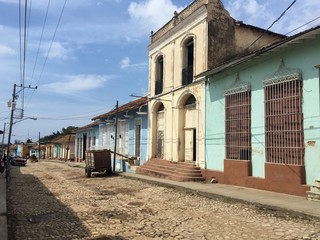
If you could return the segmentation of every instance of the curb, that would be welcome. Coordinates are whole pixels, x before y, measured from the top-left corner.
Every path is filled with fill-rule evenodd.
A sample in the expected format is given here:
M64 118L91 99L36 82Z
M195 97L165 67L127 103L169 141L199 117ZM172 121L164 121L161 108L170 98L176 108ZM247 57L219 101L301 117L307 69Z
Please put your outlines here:
M7 219L7 213L6 194L6 180L3 172L1 175L0 173L0 240L7 240L8 238Z

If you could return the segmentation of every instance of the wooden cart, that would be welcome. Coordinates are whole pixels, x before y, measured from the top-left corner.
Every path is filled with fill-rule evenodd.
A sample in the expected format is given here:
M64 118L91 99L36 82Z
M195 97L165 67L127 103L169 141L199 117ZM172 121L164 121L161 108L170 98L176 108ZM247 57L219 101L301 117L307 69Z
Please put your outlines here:
M92 171L93 172L103 172L107 174L112 172L111 163L111 155L110 150L104 149L106 150L90 150L86 151L86 157L85 164L86 162L85 171L85 176L90 179Z

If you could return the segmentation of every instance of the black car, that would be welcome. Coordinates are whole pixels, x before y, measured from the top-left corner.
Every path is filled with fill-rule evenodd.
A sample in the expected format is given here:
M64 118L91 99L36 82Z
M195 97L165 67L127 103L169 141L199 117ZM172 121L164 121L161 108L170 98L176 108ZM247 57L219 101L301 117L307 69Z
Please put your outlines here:
M12 165L26 166L27 160L28 159L19 156L16 156L12 157L10 161Z

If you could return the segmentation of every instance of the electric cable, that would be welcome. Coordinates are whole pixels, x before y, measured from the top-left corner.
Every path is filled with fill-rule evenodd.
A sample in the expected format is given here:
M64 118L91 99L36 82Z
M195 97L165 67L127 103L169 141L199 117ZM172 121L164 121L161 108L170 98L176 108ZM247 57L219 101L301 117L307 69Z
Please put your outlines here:
M67 1L68 0L65 0L63 7L61 11L61 14L60 14L58 22L53 36L52 39L47 55L45 60L37 82L36 84L37 86L41 78L47 61L53 44L58 28L64 11Z
M38 46L37 52L34 65L33 68L33 69L31 77L31 84L34 76L35 70L37 63L40 50L41 45L42 43L43 35L47 20L50 4L51 1L49 0L47 6L44 22L42 28L42 30L39 43Z
M288 35L293 32L311 23L319 19L320 19L320 15L319 17L317 17L300 26L292 30L285 34L286 35Z
M21 0L19 0L19 15L18 13L19 17L19 38L20 54L20 82L22 85L22 41L21 26Z
M264 31L261 35L246 48L245 51L247 50L257 42L266 32L267 31L272 28L273 25L280 20L291 7L295 4L296 0L294 0L285 10L274 22L273 20L273 23L265 30Z
M36 83L36 87L39 83L41 78L46 64L52 47L53 42L55 38L58 28L60 24L61 19L64 12L65 7L67 2L67 0L65 0L63 7L61 11L57 25L55 29L54 35L53 35L49 49L47 54L43 65L41 70L40 75ZM42 40L43 34L47 19L49 9L50 5L50 0L49 1L47 7L47 8L44 25L43 26L41 37L41 42ZM34 89L31 94L30 96L27 105L31 100L35 91L35 89ZM38 59L39 52L41 43L40 41L39 45L36 59ZM32 75L32 79L33 79L36 63L35 63Z
M24 104L24 95L25 77L26 62L27 46L27 16L28 12L27 11L28 8L27 3L28 5L27 0L25 0L24 13L24 43L23 60L23 65L22 82L22 116L23 118Z

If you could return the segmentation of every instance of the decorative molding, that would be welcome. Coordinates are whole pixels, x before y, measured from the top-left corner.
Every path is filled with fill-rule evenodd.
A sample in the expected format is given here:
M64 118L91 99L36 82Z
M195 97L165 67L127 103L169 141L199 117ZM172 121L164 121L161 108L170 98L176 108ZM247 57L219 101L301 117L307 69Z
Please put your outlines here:
M224 94L225 96L234 94L242 92L250 91L251 89L251 84L248 82L244 82L240 80L240 77L238 72L236 78L234 82L229 88L225 89Z
M174 28L178 27L183 23L186 21L190 20L190 18L194 18L195 16L199 16L199 9L203 8L206 9L207 0L196 0L198 1L193 1L193 3L188 6L181 12L177 14L174 14L173 18L166 24L156 32L151 34L151 44L158 40L173 29ZM190 21L189 24L186 25L190 25Z
M165 57L165 55L163 54L164 53L159 50L154 58L154 60L155 64L158 60L160 56L161 57L162 56L164 61Z
M182 22L180 23L172 29L169 30L159 37L159 39L154 39L154 40L149 46L149 55L152 55L160 49L169 44L173 41L184 35L185 35L185 33L191 30L204 21L206 21L207 15L207 10L205 6L203 6L194 12L186 19Z
M180 48L182 48L186 45L186 41L187 42L191 39L193 39L194 43L194 46L197 38L195 34L188 32L186 32L185 36L183 38L180 43Z
M280 64L277 71L275 72L271 75L267 77L263 80L263 85L266 86L272 85L288 81L301 80L302 78L302 74L301 69L295 68L289 68L285 66L284 61L285 60L281 59Z

